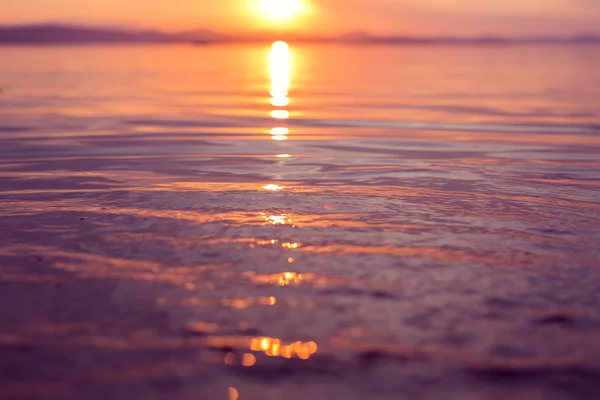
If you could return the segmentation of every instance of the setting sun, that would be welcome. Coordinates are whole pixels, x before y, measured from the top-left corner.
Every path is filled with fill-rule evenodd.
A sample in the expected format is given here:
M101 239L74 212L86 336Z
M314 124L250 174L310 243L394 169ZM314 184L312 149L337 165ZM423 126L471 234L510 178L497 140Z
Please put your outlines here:
M266 17L273 20L280 20L287 19L294 16L298 14L302 11L303 5L301 0L260 0L260 9L262 14Z

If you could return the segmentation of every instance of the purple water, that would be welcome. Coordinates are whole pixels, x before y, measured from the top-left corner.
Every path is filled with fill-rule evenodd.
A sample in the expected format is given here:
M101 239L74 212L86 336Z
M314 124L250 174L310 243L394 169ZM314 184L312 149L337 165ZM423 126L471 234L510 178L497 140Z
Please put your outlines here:
M596 399L600 388L600 97L600 46L336 46L226 46L208 47L0 47L0 382L9 398L122 399L408 399L544 399Z

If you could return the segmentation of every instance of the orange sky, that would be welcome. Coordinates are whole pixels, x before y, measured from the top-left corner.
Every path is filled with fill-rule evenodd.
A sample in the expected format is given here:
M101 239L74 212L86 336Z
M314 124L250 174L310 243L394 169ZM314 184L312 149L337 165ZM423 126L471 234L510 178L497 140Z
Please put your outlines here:
M223 32L242 32L275 29L284 29L313 33L334 33L362 31L378 34L408 34L431 35L442 34L473 35L490 33L504 35L569 34L585 32L600 33L600 0L378 0L303 0L305 4L304 12L289 20L276 22L267 20L257 11L260 0L22 0L0 0L0 24L40 22L69 22L83 24L131 25L137 27L153 27L172 30L182 30L192 28L208 28Z

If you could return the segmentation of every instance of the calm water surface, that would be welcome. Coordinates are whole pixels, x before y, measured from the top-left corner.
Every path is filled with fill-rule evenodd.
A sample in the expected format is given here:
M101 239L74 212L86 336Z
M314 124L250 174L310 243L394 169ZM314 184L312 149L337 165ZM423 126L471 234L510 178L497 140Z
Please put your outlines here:
M13 398L124 399L530 399L595 399L600 390L600 73L600 46L297 46L277 45L138 47L0 47L0 343L3 391Z

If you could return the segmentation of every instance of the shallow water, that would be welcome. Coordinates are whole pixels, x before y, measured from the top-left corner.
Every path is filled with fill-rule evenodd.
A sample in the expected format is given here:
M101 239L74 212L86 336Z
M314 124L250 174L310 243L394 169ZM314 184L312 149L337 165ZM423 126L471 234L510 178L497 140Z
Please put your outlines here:
M202 47L0 47L0 309L1 381L10 398L204 399L594 399L600 389L600 95L600 47L586 46L285 46L281 44Z

